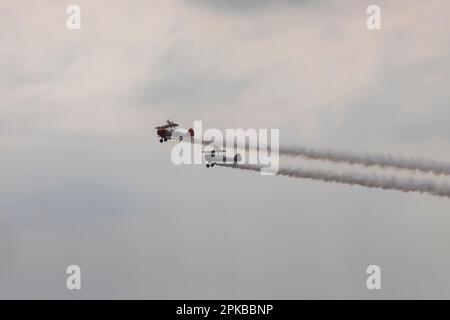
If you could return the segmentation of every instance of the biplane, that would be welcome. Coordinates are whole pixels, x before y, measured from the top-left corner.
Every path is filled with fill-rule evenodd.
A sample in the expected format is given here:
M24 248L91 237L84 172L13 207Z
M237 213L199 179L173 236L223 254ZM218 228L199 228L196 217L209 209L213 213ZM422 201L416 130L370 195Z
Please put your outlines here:
M215 146L213 150L203 151L204 160L205 160L207 169L208 168L213 167L217 164L222 165L236 165L242 159L240 154L238 153L237 153L233 155L227 154L226 150L224 149L220 149Z
M181 142L185 139L191 139L191 142L193 142L194 134L194 130L191 128L187 129L181 128L177 128L180 126L169 119L168 118L165 125L155 127L157 136L160 138L160 143L166 142L169 140L175 139Z

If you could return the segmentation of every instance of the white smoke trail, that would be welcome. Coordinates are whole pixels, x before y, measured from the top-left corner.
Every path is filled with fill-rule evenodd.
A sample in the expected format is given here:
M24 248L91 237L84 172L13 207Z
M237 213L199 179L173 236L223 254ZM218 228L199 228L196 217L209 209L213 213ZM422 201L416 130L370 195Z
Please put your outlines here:
M420 171L426 173L431 173L439 175L450 175L450 163L440 162L432 159L416 158L405 158L401 156L394 156L389 154L369 153L365 154L348 151L326 150L321 150L297 146L294 147L282 146L279 150L280 155L292 157L302 156L303 157L316 160L323 160L338 163L360 164L367 167L372 166L387 167L416 171Z
M280 146L278 151L280 155L290 157L302 157L314 160L322 160L335 163L339 163L358 164L367 167L377 166L383 168L390 168L413 171L417 171L425 173L432 173L438 175L450 175L450 163L438 161L421 157L413 158L406 158L402 156L395 156L390 154L374 153L359 153L346 150L337 150L317 149L300 146ZM247 143L238 147L244 149L250 148L259 151L259 146L251 146ZM195 140L195 143L200 143L204 145L208 145L212 142L208 141ZM268 145L267 148L270 150L272 146Z
M396 190L404 192L414 192L425 193L440 197L450 198L450 186L446 183L438 183L432 180L427 179L407 178L401 178L393 176L375 175L365 175L351 172L341 173L310 168L296 168L280 167L279 171L275 174L297 178L320 180L326 182L332 182L342 184L357 185L369 188L376 188L388 190ZM227 165L217 164L220 166L253 171L260 171L261 166L251 165Z

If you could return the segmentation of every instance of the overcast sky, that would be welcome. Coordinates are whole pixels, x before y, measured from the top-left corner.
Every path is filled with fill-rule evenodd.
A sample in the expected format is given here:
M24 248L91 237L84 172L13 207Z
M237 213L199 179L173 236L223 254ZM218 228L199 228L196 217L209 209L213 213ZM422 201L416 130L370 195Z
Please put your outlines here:
M371 151L434 158L450 162L450 30L448 26L449 1L306 1L235 0L87 1L0 1L0 298L289 298L450 298L450 200L429 196L299 180L203 166L174 166L170 160L171 143L160 145L153 128L170 118L188 128L201 119L205 128L280 128L281 144L295 143L313 147ZM78 264L82 271L82 291L70 291L65 288L67 265ZM369 31L366 27L366 7L377 3L382 9L382 31ZM66 29L66 6L75 3L81 7L82 28L78 32ZM366 268L373 263L382 269L382 291L366 290Z

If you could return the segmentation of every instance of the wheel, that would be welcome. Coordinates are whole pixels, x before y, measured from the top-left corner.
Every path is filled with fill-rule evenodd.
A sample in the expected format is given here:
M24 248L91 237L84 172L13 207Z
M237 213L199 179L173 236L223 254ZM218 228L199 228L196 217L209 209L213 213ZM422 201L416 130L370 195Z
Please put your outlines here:
M162 138L159 140L161 144L162 142L163 144L163 139Z
M215 163L213 163L212 162L211 167L214 167L215 165Z
M166 141L168 140L165 136L164 141L164 142L168 142Z
M206 167L209 168L210 166L210 164L206 164Z

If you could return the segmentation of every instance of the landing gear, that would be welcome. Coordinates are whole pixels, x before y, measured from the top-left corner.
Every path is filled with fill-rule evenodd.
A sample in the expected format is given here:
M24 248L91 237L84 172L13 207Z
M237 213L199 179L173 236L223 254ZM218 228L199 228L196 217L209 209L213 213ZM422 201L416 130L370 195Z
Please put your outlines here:
M161 143L163 143L163 138L162 138L158 141Z
M206 164L206 167L209 168L210 166L210 164Z
M164 142L167 142L168 139L166 138L168 137L164 137Z
M212 162L211 167L214 167L215 165L215 163L213 163Z

